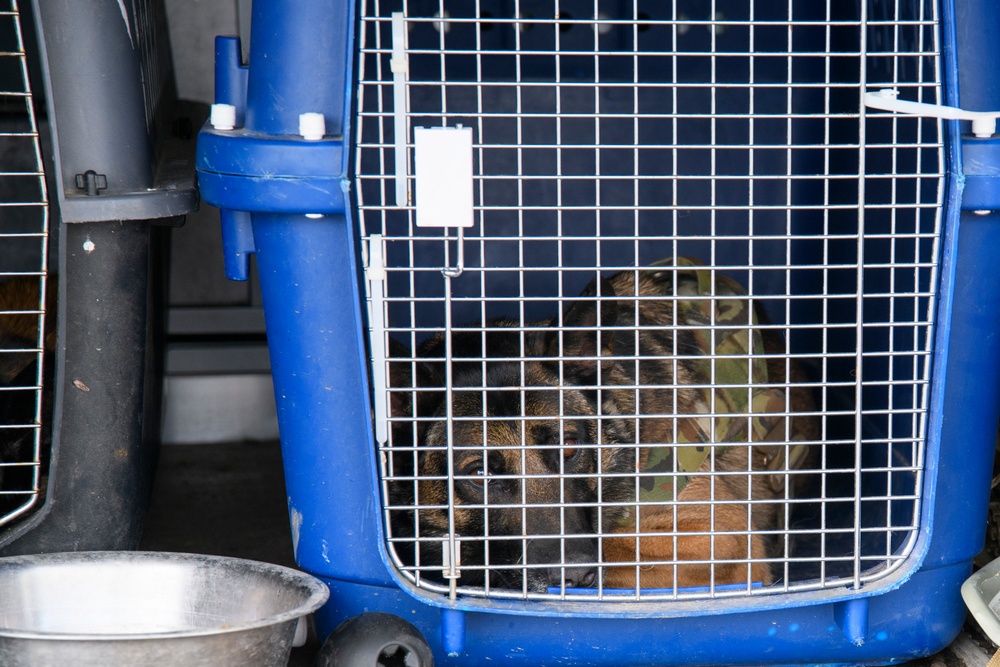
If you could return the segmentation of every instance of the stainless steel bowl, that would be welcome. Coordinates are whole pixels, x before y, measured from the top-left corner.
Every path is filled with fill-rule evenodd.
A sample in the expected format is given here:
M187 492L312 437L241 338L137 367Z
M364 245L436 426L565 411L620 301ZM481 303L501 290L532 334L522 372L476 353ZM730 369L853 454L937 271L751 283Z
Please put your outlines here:
M85 552L0 558L0 665L7 667L74 666L191 666L234 667L287 665L298 619L319 608L330 592L319 580L296 570L260 562L214 556L152 552Z

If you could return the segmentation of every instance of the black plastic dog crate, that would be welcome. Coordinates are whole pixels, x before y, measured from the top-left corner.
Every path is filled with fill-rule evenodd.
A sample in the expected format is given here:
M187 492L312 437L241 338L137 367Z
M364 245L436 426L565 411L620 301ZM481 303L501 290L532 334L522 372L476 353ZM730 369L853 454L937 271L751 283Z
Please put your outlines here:
M191 158L184 152L192 146L190 126L174 118L173 84L162 3L46 0L29 4L6 0L0 4L0 380L0 554L136 547L150 490L159 429L164 258L161 223L176 223L197 205Z

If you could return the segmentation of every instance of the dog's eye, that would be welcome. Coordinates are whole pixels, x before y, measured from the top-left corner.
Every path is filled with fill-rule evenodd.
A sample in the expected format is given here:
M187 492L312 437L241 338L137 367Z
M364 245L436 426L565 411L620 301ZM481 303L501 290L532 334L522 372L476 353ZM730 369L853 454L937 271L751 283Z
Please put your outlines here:
M487 474L483 467L482 463L476 463L466 466L459 474L468 479L465 480L480 486L483 484Z
M564 442L563 455L566 460L571 459L576 456L579 450L575 447L577 444L577 440L572 438L566 438Z

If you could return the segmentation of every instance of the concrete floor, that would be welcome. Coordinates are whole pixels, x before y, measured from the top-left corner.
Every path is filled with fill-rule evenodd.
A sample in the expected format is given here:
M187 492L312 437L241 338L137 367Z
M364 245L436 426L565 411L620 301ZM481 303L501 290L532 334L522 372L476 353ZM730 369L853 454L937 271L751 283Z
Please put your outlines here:
M199 445L175 445L162 447L152 502L140 548L146 550L179 551L239 557L294 566L288 522L279 448L276 442ZM984 640L975 627L970 627L947 649L940 654L909 663L909 667L986 667L994 647ZM293 667L313 665L318 647L314 637L307 645L293 650L289 665Z
M279 446L276 442L162 446L150 509L140 546L141 550L186 552L238 557L294 567ZM318 644L313 636L306 646L294 649L289 663L291 667L314 665Z

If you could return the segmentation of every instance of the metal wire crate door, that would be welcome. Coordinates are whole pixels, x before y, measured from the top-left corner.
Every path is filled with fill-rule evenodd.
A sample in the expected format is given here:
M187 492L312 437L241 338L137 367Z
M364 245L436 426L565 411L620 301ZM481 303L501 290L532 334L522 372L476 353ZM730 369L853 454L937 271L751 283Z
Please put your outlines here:
M892 86L907 100L939 101L938 26L935 2L832 7L829 3L655 3L517 2L509 4L368 1L363 11L355 186L369 267L373 370L387 540L401 575L427 591L498 598L675 600L769 595L891 581L918 534L930 344L935 294L943 157L939 122L864 112L860 92ZM684 529L675 526L683 497L648 502L675 517L655 533L625 532L637 545L625 560L608 561L609 528L601 517L644 501L612 502L608 488L624 476L638 489L654 472L634 469L643 452L633 440L631 473L607 471L608 429L621 418L639 433L644 419L659 417L684 430L682 365L709 361L693 386L705 392L703 447L712 451L692 472L681 467L683 437L662 443L671 459L666 477L703 476L708 487L706 550L692 561L675 556ZM471 136L472 226L424 227L415 200L413 149L418 128L464 128ZM715 445L730 445L720 419L755 420L758 391L776 390L782 398L765 410L782 426L777 432L745 427L735 442L755 447L778 442L782 488L771 498L725 498L721 480L738 479L750 486L776 470L748 463L729 471ZM598 372L593 382L572 381L570 369L584 361L639 367L642 347L658 330L671 332L675 346L660 355L673 372L650 386L634 378L626 385L636 399L653 390L673 407L660 414L610 412L605 398L624 385ZM682 257L704 266L706 317L698 327L675 317L658 328L641 323L641 305L658 299L681 312L686 278L671 263ZM709 572L707 587L685 586L673 568L666 584L614 590L603 583L611 568L673 567L699 564ZM632 320L606 315L623 303L600 293L604 281L636 281L654 269L668 276L663 292L627 301ZM799 444L793 435L794 393L804 388L811 397L817 435ZM723 352L717 345L734 326L718 314L728 298L746 313L743 350ZM528 407L540 386L534 369L554 371L555 410L543 415ZM725 360L735 356L747 367L776 366L781 372L726 380ZM639 559L643 537L666 537L673 555ZM472 502L461 493L471 482L510 491ZM570 389L591 400L592 416L566 408ZM761 533L754 513L776 505L779 520ZM590 347L566 348L566 332L590 331ZM505 395L519 408L503 419L488 406ZM594 469L572 472L570 457L589 450ZM547 499L532 498L530 489L549 477L557 480ZM743 517L742 529L726 529L721 517L735 507ZM571 318L587 307L596 306L589 328ZM591 518L590 528L569 524L582 506ZM797 443L810 451L807 463L792 467ZM579 481L599 489L582 500L572 489ZM734 565L736 584L722 585L721 571ZM709 341L698 347L678 346L689 334ZM501 453L494 442L501 421L508 425ZM548 425L548 442L533 436L539 421ZM601 341L612 331L618 338L613 352ZM543 511L556 517L549 527L538 527ZM725 556L721 543L731 537L738 547ZM555 467L529 470L536 456ZM759 534L767 534L763 553L752 547ZM554 545L539 557L535 542ZM743 407L722 407L734 395ZM553 584L539 588L535 572Z
M48 239L48 211L47 194L18 5L17 1L0 2L0 526L8 524L38 504L41 494L46 442L47 417L43 415L43 388L46 369L44 316L46 307Z

